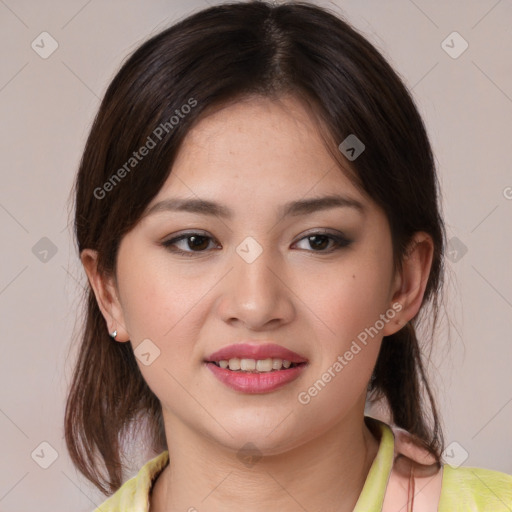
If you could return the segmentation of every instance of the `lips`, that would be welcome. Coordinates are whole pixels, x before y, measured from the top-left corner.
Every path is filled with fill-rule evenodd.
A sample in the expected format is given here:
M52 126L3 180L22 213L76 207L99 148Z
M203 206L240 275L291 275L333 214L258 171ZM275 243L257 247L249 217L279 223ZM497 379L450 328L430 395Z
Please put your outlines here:
M286 360L292 363L306 363L308 359L294 352L279 345L271 343L262 344L246 343L240 343L227 346L209 355L205 360L207 362L218 362L222 360L229 360L233 358L246 359L262 360L270 358Z
M264 344L240 343L225 347L209 355L204 361L206 366L219 381L233 390L244 393L266 393L274 391L290 383L299 377L306 367L308 361L305 357L279 345L270 343Z

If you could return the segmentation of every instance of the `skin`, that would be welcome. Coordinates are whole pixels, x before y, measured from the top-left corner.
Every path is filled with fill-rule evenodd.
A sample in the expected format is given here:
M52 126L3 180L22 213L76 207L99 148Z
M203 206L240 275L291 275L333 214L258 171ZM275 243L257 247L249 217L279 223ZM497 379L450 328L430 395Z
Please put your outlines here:
M171 462L156 481L150 505L151 512L190 510L257 512L270 510L349 511L354 507L378 448L378 441L363 423L366 390L383 337L395 332L416 315L421 305L432 260L432 239L425 233L416 233L400 273L393 271L390 227L383 211L351 182L327 150L314 122L300 103L291 96L276 100L254 98L232 104L202 119L188 134L168 179L149 206L170 197L211 199L234 210L232 220L198 213L162 211L145 216L121 241L115 277L101 276L96 270L96 252L84 249L81 258L110 332L117 328L117 342L130 342L135 349L147 337L160 349L160 355L147 367L137 360L145 380L161 402ZM259 342L270 340L305 356L310 362L299 378L274 392L250 395L230 389L216 379L202 361L221 347L249 339ZM346 351L360 332L371 326L396 302L403 308L306 406L297 400L298 392L305 391ZM284 202L333 194L342 194L360 202L365 210L338 207L284 218L277 211ZM204 242L199 253L186 239L175 244L193 255L189 257L172 253L160 243L191 230L199 230L213 239ZM335 242L320 238L319 249L305 237L323 229L346 236L352 243L329 253ZM248 235L256 239L264 252L249 264L236 253L236 248ZM257 447L262 458L249 468L237 458L237 452L249 441Z

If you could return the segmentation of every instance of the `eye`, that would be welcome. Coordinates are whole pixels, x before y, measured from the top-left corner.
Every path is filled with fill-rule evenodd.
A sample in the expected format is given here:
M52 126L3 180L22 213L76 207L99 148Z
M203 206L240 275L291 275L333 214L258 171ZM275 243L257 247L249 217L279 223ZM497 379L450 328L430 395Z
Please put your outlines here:
M174 253L186 256L192 256L207 252L214 239L202 232L188 232L176 237L172 238L161 243L165 248ZM304 241L309 244L309 249L306 247L307 250L314 249L310 252L325 253L330 253L347 246L352 242L343 236L325 232L315 232L307 235L294 244ZM181 247L177 246L181 243Z
M313 232L299 240L299 242L306 241L310 248L313 248L313 252L330 253L347 246L352 242L343 236L325 232ZM324 250L330 245L330 249Z
M172 252L188 256L194 256L194 253L201 253L205 252L209 245L209 241L213 240L211 237L201 232L189 232L163 242L162 245ZM181 243L182 247L176 247L178 243Z

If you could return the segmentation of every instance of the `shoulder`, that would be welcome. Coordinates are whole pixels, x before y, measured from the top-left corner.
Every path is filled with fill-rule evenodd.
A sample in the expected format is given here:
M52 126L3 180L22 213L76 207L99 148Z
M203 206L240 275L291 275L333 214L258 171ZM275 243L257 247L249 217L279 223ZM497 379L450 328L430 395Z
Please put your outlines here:
M166 450L147 462L139 471L137 475L127 481L111 496L98 507L93 512L118 512L122 510L124 512L147 512L149 501L149 496L153 483L169 461L168 451Z
M414 503L413 510L419 512L435 510L439 512L512 512L512 475L493 470L471 467L454 467L445 463L440 465L435 462L435 458L408 431L390 425L394 439L394 460L389 482L389 502L399 497L404 502Z
M447 510L461 511L466 510L470 510L490 512L510 512L512 508L512 475L484 468L462 467L455 468L449 465L444 465L442 491L440 503L440 511Z

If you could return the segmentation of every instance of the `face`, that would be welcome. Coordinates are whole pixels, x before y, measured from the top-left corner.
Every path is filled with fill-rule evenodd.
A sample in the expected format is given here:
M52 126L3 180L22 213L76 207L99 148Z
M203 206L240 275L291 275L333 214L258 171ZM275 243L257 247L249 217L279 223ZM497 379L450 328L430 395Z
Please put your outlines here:
M355 416L361 418L368 384L383 336L399 330L396 298L401 280L394 274L390 228L383 212L349 180L330 155L307 112L293 98L282 98L280 102L257 98L230 105L203 119L187 136L169 178L148 207L147 213L122 240L118 255L116 281L119 310L117 316L136 352L139 346L148 364L136 359L144 378L161 402L167 431L189 430L235 450L250 440L266 453L278 453L299 446ZM236 371L218 367L210 356L222 348L244 343L250 347L241 357L250 360L251 348L271 343L294 352L298 366L270 373L229 378ZM171 201L205 200L218 205L217 210L208 207L175 209ZM274 347L256 354L255 359L287 359ZM309 201L328 196L338 198L327 203ZM236 346L233 352L216 359L236 359Z

